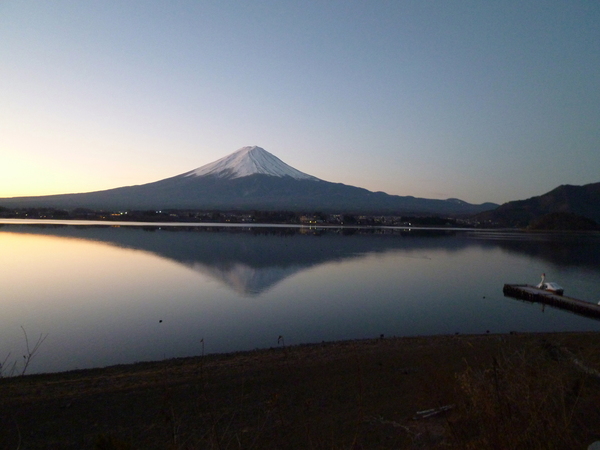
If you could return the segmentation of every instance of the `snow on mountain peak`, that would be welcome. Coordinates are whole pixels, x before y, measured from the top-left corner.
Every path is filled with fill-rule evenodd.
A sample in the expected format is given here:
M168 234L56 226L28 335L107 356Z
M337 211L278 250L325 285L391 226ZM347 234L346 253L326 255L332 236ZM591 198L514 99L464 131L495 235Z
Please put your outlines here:
M261 174L279 177L289 176L296 179L319 180L317 178L297 170L282 161L262 148L257 146L246 146L225 157L189 172L184 176L203 176L212 175L221 178L235 179L257 174Z

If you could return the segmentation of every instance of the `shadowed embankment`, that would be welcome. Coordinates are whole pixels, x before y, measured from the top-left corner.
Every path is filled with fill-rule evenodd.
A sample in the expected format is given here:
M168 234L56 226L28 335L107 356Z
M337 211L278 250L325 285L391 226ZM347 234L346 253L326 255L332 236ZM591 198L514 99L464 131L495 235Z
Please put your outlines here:
M271 449L513 448L561 448L585 448L600 436L600 335L595 333L561 333L553 334L528 334L386 338L285 347L222 355L169 360L53 374L6 378L0 380L0 448L123 449Z

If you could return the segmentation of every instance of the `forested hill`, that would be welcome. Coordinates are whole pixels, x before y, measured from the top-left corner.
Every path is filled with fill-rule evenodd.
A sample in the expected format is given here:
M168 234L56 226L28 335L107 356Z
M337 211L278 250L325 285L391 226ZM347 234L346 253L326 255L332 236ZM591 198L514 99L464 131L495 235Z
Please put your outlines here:
M509 227L527 227L551 229L596 229L600 220L600 183L593 183L581 186L562 185L543 195L524 200L512 201L504 204L493 210L480 213L475 217L484 224L492 224Z

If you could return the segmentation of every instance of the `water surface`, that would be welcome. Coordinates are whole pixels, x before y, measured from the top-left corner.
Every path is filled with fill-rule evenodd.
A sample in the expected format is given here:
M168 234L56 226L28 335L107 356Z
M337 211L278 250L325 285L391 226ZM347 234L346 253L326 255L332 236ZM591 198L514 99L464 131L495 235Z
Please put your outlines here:
M23 326L32 342L41 334L49 334L27 373L103 366L112 364L196 355L202 352L226 352L276 346L281 335L286 345L344 339L462 333L506 333L512 331L600 331L600 322L564 311L503 297L503 283L537 283L542 272L565 287L567 295L595 302L600 300L600 236L435 230L355 229L320 229L273 227L252 228L211 226L147 227L36 225L8 225L0 226L0 274L3 288L0 322L0 360L20 358L25 351Z

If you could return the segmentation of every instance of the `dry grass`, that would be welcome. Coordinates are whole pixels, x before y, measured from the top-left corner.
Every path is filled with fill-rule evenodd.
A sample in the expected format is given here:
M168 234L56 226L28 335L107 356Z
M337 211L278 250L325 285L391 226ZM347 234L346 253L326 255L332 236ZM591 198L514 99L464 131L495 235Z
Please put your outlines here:
M597 406L600 399L600 373L598 369L598 347L578 348L579 357L561 343L553 343L547 340L531 341L521 348L501 352L487 367L477 370L469 368L457 375L458 388L463 395L453 419L448 422L451 440L456 448L491 449L585 449L600 432L600 411Z
M217 355L47 375L31 375L0 380L0 448L195 449L396 449L472 448L483 449L540 448L584 448L600 436L599 412L600 382L594 370L600 370L600 336L592 333L573 334L480 336L448 336L382 339L279 348L227 355ZM452 405L441 413L428 416L417 412Z

